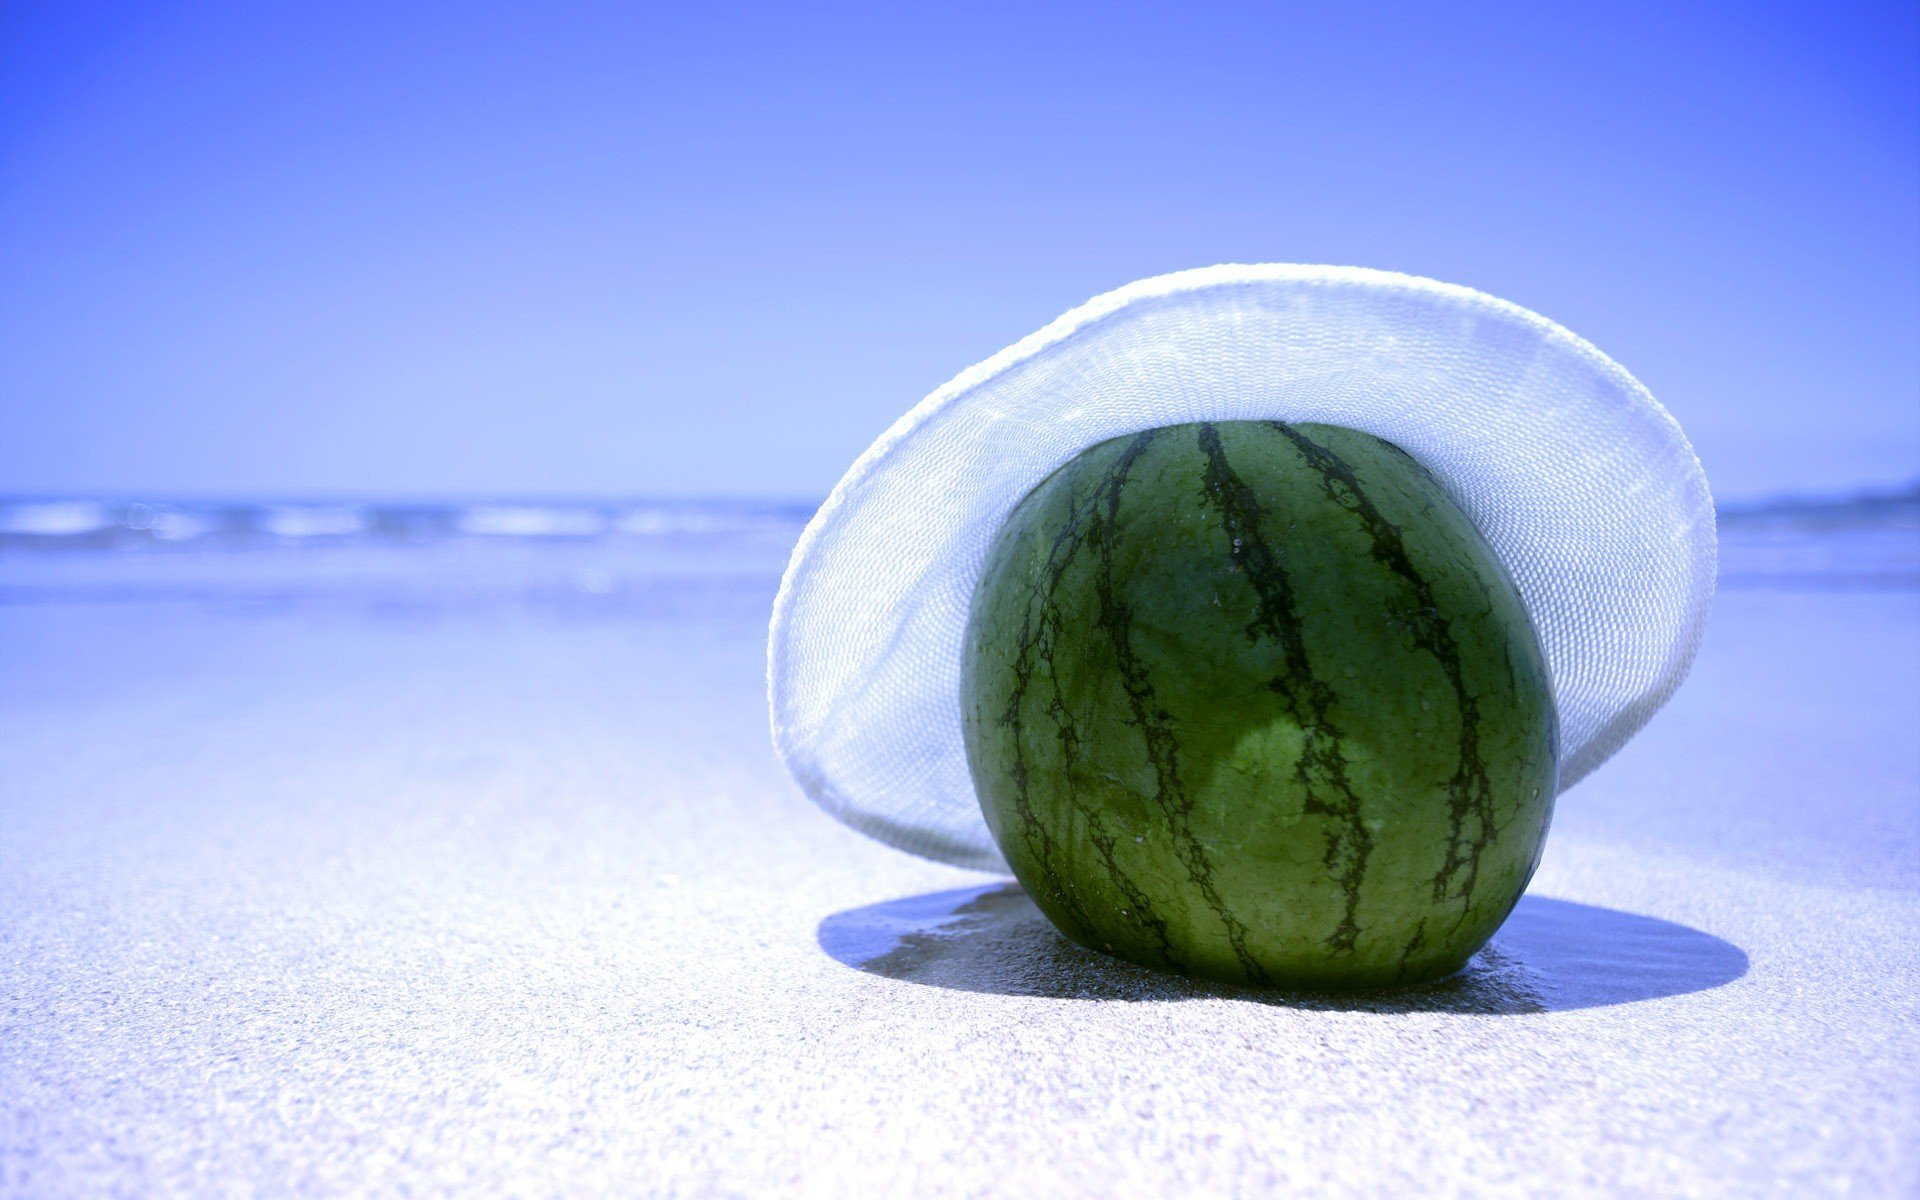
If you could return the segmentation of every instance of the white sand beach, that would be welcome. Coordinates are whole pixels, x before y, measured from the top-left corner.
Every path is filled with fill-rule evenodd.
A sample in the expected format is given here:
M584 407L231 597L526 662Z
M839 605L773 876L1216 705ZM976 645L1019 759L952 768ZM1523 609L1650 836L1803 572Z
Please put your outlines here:
M1562 801L1544 864L1519 912L1464 978L1408 992L1345 1000L1227 991L1141 971L1065 944L1005 881L919 861L866 840L812 808L775 763L766 732L763 636L786 534L726 554L644 555L621 543L449 544L427 570L380 548L17 553L0 558L0 1186L6 1195L640 1193L671 1196L1914 1195L1920 1184L1920 599L1910 571L1822 576L1735 554L1695 676L1637 742Z

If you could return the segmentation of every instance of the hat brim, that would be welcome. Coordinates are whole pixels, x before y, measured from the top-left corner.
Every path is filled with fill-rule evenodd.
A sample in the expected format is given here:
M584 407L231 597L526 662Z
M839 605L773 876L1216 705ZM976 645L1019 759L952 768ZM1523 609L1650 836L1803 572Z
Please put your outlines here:
M1351 426L1395 443L1433 472L1472 519L1512 575L1547 652L1559 721L1561 792L1622 747L1679 686L1693 660L1714 588L1716 542L1712 502L1702 468L1675 419L1627 372L1580 338L1534 313L1470 289L1373 269L1233 264L1155 277L1100 296L957 377L905 414L856 461L803 532L781 584L770 626L769 691L775 749L806 793L841 820L893 846L940 861L988 870L1004 867L976 801L962 742L959 694L961 638L988 545L1015 504L1050 473L1090 445L1142 429L1203 420L1272 419Z

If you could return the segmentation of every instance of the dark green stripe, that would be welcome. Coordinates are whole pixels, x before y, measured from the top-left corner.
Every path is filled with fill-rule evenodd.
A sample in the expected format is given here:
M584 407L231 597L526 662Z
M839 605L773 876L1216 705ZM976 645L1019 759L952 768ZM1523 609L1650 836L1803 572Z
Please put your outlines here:
M1148 671L1132 648L1132 612L1117 593L1112 562L1120 534L1119 507L1128 471L1161 431L1155 430L1136 436L1102 490L1105 514L1088 529L1087 543L1098 557L1099 571L1094 580L1099 609L1098 625L1107 633L1128 703L1128 723L1140 731L1156 779L1155 800L1166 819L1178 859L1204 903L1222 923L1230 945L1251 981L1268 984L1271 979L1247 946L1247 927L1226 905L1213 881L1211 861L1192 830L1191 815L1194 805L1180 777L1178 742L1170 714L1159 707Z
M1351 953L1359 935L1358 912L1362 884L1374 841L1361 816L1361 802L1348 779L1347 760L1341 746L1342 731L1330 716L1337 692L1315 673L1307 651L1295 590L1282 558L1264 537L1262 506L1231 465L1214 424L1198 427L1199 446L1206 459L1202 495L1218 511L1231 544L1230 554L1256 594L1258 608L1246 631L1250 639L1274 641L1283 651L1283 670L1268 683L1303 732L1305 744L1294 772L1304 791L1303 811L1333 819L1327 831L1323 862L1343 890L1343 918L1326 940L1336 953Z
M1455 695L1460 719L1457 769L1448 784L1450 832L1447 858L1432 880L1436 900L1452 896L1463 901L1462 916L1477 881L1480 854L1496 835L1491 778L1481 755L1478 703L1466 686L1459 647L1447 619L1442 617L1429 583L1411 562L1398 526L1386 520L1367 495L1347 462L1284 422L1270 424L1297 447L1312 467L1320 473L1327 497L1358 516L1371 541L1371 557L1410 584L1417 599L1408 625L1416 646L1434 655ZM1470 835L1466 829L1470 817L1477 826Z
M1044 574L1036 583L1023 623L1014 670L1014 684L1002 722L1011 727L1014 757L1015 805L1025 839L1055 899L1079 927L1076 931L1084 940L1093 940L1095 926L1067 877L1054 866L1055 840L1032 809L1026 759L1024 711L1037 663L1046 663L1053 687L1044 707L1053 724L1063 755L1062 781L1069 802L1086 825L1112 885L1127 900L1126 920L1148 932L1171 968L1185 970L1165 919L1156 913L1150 897L1122 868L1117 857L1118 837L1110 831L1099 807L1081 796L1072 776L1081 740L1052 664L1053 651L1064 628L1065 616L1057 597L1063 580L1083 545L1103 546L1103 564L1117 533L1112 516L1132 468L1157 435L1153 430L1137 436L1087 500L1072 496L1068 517L1049 547Z

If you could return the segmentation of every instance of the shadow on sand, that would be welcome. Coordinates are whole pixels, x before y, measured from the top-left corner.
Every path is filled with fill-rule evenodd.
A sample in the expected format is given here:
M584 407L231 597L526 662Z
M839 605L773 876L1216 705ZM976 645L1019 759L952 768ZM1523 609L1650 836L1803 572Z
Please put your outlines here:
M1147 970L1082 948L1057 933L1017 884L1008 882L913 896L836 913L821 922L816 935L822 950L845 965L888 978L965 991L1054 998L1133 1001L1228 998L1307 1009L1380 1012L1537 1013L1616 1005L1701 991L1741 978L1749 961L1741 949L1717 937L1674 922L1563 900L1526 895L1491 943L1460 973L1445 980L1391 991L1351 995L1281 993L1213 984Z

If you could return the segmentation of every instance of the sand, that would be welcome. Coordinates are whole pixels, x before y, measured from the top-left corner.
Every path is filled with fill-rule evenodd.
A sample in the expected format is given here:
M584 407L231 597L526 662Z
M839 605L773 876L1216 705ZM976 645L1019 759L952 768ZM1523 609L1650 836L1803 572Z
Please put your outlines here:
M1205 988L1114 963L1063 943L1005 881L906 858L835 824L805 801L773 759L765 733L763 631L778 557L673 572L574 551L531 572L470 570L459 587L370 586L381 570L343 550L281 571L208 563L138 573L83 557L0 567L0 1193L27 1195L382 1193L987 1196L1781 1194L1914 1195L1920 1173L1920 591L1743 587L1724 592L1696 676L1639 741L1562 801L1543 868L1514 919L1462 980L1362 1001Z

